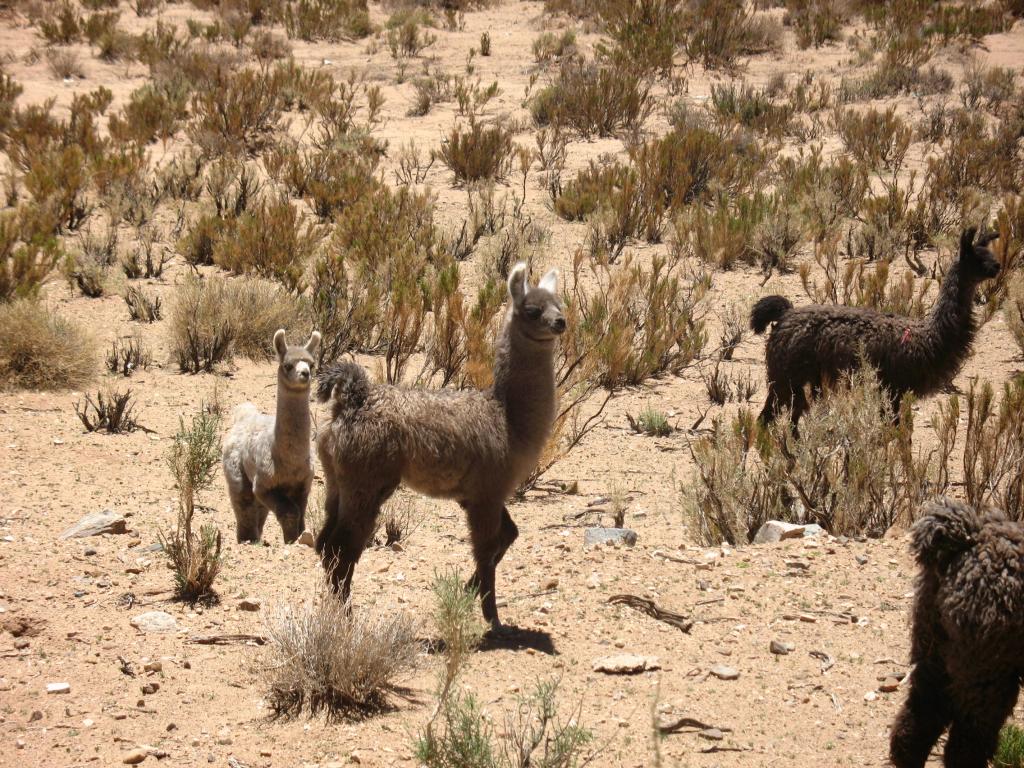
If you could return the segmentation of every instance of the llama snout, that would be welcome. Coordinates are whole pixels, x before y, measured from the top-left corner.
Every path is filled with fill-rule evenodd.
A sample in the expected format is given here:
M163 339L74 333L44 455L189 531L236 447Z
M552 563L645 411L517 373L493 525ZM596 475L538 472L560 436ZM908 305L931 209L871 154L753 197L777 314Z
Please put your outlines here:
M560 316L555 319L552 323L552 329L555 333L560 334L564 332L566 328L566 323L565 318Z

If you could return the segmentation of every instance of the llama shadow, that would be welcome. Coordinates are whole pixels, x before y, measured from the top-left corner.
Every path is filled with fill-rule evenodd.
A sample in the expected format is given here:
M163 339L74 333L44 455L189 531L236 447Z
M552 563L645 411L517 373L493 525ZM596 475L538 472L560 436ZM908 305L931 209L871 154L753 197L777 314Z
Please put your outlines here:
M508 627L508 634L494 635L489 632L485 634L476 650L480 652L487 652L497 650L521 650L531 648L540 653L551 656L559 655L550 634L540 630L515 627ZM432 655L444 653L446 648L443 640L439 638L422 639L425 652Z

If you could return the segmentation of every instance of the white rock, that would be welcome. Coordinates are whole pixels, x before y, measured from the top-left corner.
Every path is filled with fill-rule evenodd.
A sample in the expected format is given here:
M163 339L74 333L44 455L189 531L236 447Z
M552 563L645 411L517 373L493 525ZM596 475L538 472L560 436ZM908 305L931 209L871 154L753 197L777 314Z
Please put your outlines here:
M603 672L609 674L633 674L660 669L661 665L656 657L644 656L632 654L617 654L595 660L593 664L594 671Z
M71 689L70 683L65 682L56 682L47 684L46 689L48 694L62 694L69 693Z
M81 538L109 534L122 534L127 533L127 524L124 517L110 510L104 510L100 512L90 513L60 534L59 539Z
M603 544L620 544L630 547L634 546L637 540L637 535L635 531L625 528L612 528L592 527L586 529L584 533L584 546L589 548Z
M731 667L723 665L716 665L710 669L710 674L722 680L736 680L739 676L739 672L735 669Z
M807 526L788 523L776 520L770 520L763 524L756 534L753 540L754 544L774 543L783 540L788 539L799 538L803 536Z
M171 615L162 611L151 611L139 615L132 618L130 622L132 626L144 632L152 632L156 633L165 632L173 632L179 629L175 618Z

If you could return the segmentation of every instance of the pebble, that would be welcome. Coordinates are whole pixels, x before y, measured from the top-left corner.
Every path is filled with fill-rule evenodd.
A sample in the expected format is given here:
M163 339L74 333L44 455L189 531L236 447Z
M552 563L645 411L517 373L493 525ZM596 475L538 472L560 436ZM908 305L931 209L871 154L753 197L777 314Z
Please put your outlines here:
M15 742L16 749L24 749L26 745L25 741L21 739L17 739Z
M544 590L550 590L557 589L559 584L559 578L555 577L546 580L541 588Z
M230 729L225 727L218 732L216 743L223 746L231 745L233 742Z
M864 696L864 700L868 702L872 702L878 699L878 694L874 691L868 691Z
M637 533L631 529L623 528L613 528L591 527L584 530L584 547L589 548L604 544L620 544L630 547L635 546L637 539Z
M897 691L900 685L900 681L892 677L887 678L880 684L879 689L882 692L889 693Z
M124 517L108 509L98 512L88 514L60 534L59 539L82 538L97 536L104 534L127 534L127 523Z
M176 620L172 615L162 611L150 611L134 617L130 620L131 625L145 632L150 632L157 633L178 631L178 626Z
M133 765L141 763L147 758L148 754L146 750L142 749L134 749L122 755L122 764L129 764Z
M791 643L777 640L772 640L770 643L770 652L777 655L786 655L795 650L795 646Z
M713 741L722 741L724 738L724 734L719 728L708 728L699 732L698 735L702 738Z
M716 665L710 669L710 674L722 680L735 680L739 678L739 673L736 669L723 665Z
M29 720L30 723L39 721L39 720L43 719L43 713L39 710L34 710L31 714Z
M864 555L858 555L854 558L859 565L865 565L869 562L869 558Z
M46 689L48 694L62 694L69 693L71 689L70 683L65 682L56 682L47 684Z
M162 662L158 661L149 661L144 666L144 671L148 673L157 673L162 671L163 667Z
M244 598L238 604L238 609L242 611L253 612L258 612L261 608L261 601L254 598Z
M30 645L30 640L26 638L20 638L15 640L14 645L15 650L22 650L28 648Z
M156 693L160 687L159 682L151 681L146 683L141 686L141 692L146 695L150 695Z
M313 535L310 531L304 531L300 535L297 540L297 544L303 545L312 548L315 546L315 539Z

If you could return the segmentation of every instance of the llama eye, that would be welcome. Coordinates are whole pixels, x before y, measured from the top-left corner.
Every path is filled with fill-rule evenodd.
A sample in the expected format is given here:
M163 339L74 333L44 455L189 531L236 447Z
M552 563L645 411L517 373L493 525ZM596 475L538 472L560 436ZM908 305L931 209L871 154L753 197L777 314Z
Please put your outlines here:
M541 314L541 308L534 306L529 306L525 308L525 312L526 316L530 319L538 319Z
M291 372L293 370L294 366L294 365L290 363L285 365L284 367L287 372Z

